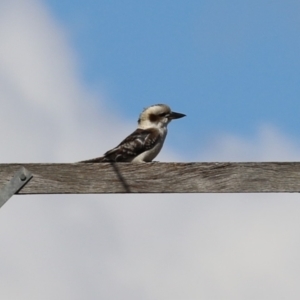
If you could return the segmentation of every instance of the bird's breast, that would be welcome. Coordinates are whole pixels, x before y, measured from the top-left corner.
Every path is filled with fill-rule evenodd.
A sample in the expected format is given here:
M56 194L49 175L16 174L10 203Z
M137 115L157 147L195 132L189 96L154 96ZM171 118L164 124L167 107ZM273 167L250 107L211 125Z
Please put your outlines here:
M160 138L159 139L155 145L150 149L145 151L136 157L134 158L132 162L151 162L159 153L163 146L167 133L167 128L161 128L159 131Z

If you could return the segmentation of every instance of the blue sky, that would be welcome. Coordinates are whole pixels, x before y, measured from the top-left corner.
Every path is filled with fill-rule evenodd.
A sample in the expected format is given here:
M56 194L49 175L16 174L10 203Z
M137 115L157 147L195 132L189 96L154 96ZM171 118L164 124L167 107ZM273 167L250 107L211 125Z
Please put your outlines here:
M300 93L299 76L300 71L299 46L299 34L300 24L298 16L300 5L297 1L165 1L65 1L47 0L47 4L53 15L64 27L70 36L70 40L78 56L81 74L86 84L95 89L103 89L108 97L107 104L130 118L136 120L137 115L144 106L156 103L168 103L176 110L186 113L188 117L172 126L184 141L178 148L179 138L170 131L169 143L182 152L193 144L195 151L213 135L228 132L245 136L253 136L260 124L271 124L291 135L298 136L299 112L298 98Z

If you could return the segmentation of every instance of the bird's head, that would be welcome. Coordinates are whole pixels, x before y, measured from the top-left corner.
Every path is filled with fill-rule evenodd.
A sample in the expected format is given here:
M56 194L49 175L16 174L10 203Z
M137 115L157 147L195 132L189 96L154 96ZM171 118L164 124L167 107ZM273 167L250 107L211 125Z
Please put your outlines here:
M170 107L164 104L156 104L144 109L142 113L141 113L138 121L139 127L144 129L154 127L165 127L174 119L178 119L184 117L185 115L180 113L174 112L171 111Z

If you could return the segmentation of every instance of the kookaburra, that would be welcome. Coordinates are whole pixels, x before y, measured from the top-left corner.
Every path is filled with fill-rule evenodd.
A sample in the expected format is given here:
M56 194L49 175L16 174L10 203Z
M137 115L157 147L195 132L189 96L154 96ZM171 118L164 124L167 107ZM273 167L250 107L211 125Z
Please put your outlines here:
M132 162L136 163L145 162L151 162L159 153L162 148L164 142L167 134L167 125L174 119L178 119L186 116L183 114L171 111L170 107L164 104L156 104L144 109L140 115L138 121L138 128L121 142L118 146L108 151L102 156L97 158L81 161L81 163L115 162Z

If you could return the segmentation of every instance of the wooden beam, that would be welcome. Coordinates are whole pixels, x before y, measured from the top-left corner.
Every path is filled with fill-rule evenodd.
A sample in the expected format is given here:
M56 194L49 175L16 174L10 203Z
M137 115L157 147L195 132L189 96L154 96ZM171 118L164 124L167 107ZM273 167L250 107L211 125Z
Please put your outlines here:
M31 181L21 190L19 194L87 194L110 193L251 193L274 192L300 192L300 162L247 162L245 163L150 163L138 164L124 163L112 164L108 163L82 164L0 164L0 187L8 182L16 171L23 166L33 174Z

